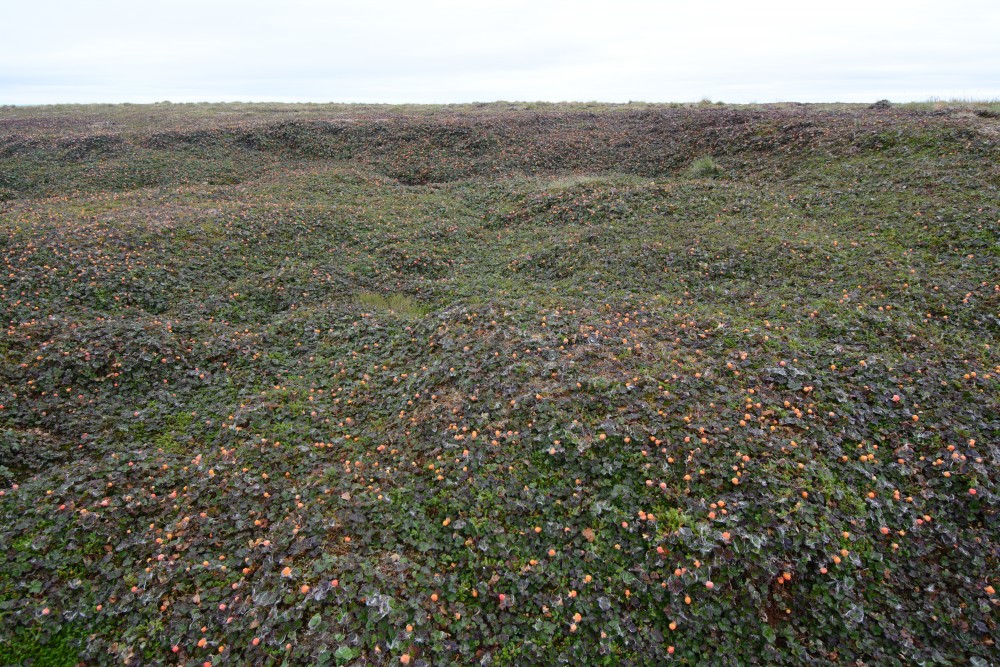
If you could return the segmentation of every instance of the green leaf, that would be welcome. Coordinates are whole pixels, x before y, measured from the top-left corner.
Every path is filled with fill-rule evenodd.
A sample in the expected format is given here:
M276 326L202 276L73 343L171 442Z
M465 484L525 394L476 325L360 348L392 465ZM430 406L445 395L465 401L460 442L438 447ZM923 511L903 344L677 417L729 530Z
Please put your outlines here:
M352 660L359 655L359 650L346 646L340 646L334 654L338 664L344 664Z

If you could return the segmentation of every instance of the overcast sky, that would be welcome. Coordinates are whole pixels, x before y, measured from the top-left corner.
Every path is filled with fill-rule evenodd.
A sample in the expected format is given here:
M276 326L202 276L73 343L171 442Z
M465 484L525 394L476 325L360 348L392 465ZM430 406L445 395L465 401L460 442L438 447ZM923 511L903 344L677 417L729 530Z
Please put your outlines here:
M996 0L795 0L364 0L1 0L0 104L175 101L456 102L507 100L694 101L706 98L730 102L919 100L959 98L1000 99L1000 1Z

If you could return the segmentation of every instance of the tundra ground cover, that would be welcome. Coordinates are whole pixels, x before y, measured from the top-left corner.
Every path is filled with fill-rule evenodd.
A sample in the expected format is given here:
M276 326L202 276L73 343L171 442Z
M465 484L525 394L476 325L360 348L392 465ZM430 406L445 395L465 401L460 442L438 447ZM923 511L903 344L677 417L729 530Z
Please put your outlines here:
M992 664L997 659L1000 318L1000 123L978 108L869 110L857 107L388 108L158 105L0 110L0 664L654 664Z

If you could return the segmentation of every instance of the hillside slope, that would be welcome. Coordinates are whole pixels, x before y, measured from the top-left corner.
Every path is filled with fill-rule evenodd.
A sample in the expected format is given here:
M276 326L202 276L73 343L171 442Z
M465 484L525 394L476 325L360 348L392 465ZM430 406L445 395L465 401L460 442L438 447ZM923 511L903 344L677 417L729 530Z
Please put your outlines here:
M1000 553L1000 120L972 109L757 107L330 108L185 106L0 109L0 660L0 664L634 664L992 664L997 660Z

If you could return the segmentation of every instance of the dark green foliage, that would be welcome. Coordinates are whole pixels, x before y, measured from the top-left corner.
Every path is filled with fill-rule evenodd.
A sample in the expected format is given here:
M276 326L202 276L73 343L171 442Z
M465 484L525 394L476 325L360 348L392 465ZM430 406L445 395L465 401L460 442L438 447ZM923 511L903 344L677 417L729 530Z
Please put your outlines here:
M0 640L0 665L32 667L73 667L79 663L78 658L86 638L70 626L66 626L50 635L45 634L47 629L35 628L31 629L21 628L14 633Z
M1000 284L1000 154L991 117L917 109L718 107L403 109L222 107L227 113L185 105L0 111L0 387L0 664L400 664L550 664L991 664L997 653ZM714 169L690 171L698 155L715 155Z

